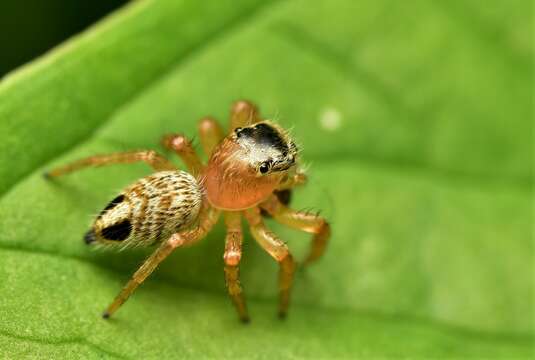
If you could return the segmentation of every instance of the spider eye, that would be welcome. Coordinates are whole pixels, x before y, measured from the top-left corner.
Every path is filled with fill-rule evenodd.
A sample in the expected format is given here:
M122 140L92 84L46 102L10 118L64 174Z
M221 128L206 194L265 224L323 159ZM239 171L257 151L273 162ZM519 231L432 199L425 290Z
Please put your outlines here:
M236 127L234 131L239 138L241 131L244 130L240 127Z
M269 162L265 162L261 164L259 168L260 173L265 174L269 171Z

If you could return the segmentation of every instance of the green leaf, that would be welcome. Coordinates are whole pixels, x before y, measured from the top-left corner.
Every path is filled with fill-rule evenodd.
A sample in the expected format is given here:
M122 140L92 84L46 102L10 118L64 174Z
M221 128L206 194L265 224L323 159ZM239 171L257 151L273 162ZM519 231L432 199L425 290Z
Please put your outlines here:
M5 358L246 358L523 357L533 356L533 172L532 145L533 13L528 1L358 1L239 1L227 2L137 1L62 46L0 82L0 232L0 357ZM276 319L277 266L248 236L241 274L253 322L246 326L240 324L226 294L222 270L223 230L220 225L200 245L175 252L109 322L99 315L151 249L119 253L92 251L80 241L92 218L120 188L150 171L143 165L120 166L84 171L49 183L41 177L44 170L87 155L141 148L159 149L161 134L180 131L194 138L198 117L211 114L225 121L231 101L246 97L260 104L263 114L294 130L311 177L310 184L294 193L293 207L321 209L333 225L333 237L323 261L297 274L290 316L285 322ZM309 243L308 236L268 223L301 259Z

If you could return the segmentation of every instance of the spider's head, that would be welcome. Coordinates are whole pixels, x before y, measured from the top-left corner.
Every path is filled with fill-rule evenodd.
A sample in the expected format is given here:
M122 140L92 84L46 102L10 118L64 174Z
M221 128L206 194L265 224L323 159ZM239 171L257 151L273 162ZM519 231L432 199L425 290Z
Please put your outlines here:
M234 141L241 146L234 156L240 160L248 164L250 168L255 170L257 176L266 176L273 173L288 171L295 163L298 151L296 145L289 137L286 131L277 125L269 121L264 121L248 127L240 128L236 128L231 136Z
M270 121L262 121L246 127L236 129L226 137L212 155L205 176L205 186L209 200L215 207L231 210L245 209L255 205L268 197L287 176L296 165L298 150L295 144L286 131L276 124Z

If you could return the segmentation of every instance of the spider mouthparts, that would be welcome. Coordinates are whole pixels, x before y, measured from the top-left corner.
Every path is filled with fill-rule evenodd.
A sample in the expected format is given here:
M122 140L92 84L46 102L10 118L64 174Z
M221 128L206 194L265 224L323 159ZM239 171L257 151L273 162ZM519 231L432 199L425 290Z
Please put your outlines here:
M89 230L84 236L84 242L88 245L96 241L96 238L94 230Z

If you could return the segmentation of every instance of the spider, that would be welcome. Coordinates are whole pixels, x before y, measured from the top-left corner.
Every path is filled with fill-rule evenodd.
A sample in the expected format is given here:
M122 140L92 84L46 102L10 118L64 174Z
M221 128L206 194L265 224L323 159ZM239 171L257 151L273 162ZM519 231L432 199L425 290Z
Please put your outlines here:
M144 280L155 270L159 263L177 248L191 245L202 239L212 228L222 213L226 227L225 249L223 257L226 286L241 321L248 322L249 316L239 277L239 266L242 255L242 216L246 219L253 237L265 251L279 263L279 317L286 317L296 263L286 244L264 225L263 214L273 217L277 222L313 234L312 245L304 264L308 264L316 260L324 253L330 234L330 227L326 220L317 215L293 210L287 207L288 193L292 188L306 182L306 175L297 167L298 149L286 131L272 121L260 119L256 106L247 101L237 101L231 108L229 133L224 137L222 129L214 119L207 117L200 120L199 130L202 148L209 157L207 164L202 164L189 139L179 134L166 135L162 139L163 146L179 155L190 172L180 171L167 159L153 150L132 151L88 157L47 172L44 177L50 179L88 167L125 163L146 162L155 172L128 186L101 211L84 237L86 244L114 245L122 247L159 245L138 269L102 315L107 318L114 314Z

